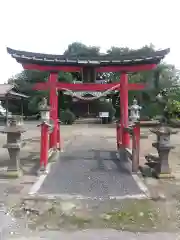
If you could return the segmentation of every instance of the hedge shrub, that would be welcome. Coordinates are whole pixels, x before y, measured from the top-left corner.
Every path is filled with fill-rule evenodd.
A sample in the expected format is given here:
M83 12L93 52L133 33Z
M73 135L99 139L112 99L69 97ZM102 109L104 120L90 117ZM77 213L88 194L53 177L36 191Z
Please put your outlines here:
M60 113L60 118L61 122L65 123L63 124L72 125L73 124L76 118L74 113L68 109L64 110L63 109Z

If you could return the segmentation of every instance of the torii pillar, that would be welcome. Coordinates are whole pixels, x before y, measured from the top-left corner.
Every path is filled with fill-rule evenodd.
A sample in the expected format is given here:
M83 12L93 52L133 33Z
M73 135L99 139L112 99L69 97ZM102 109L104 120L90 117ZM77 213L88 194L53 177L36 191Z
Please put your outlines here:
M128 132L124 129L127 128L129 124L128 107L128 75L126 72L122 72L120 76L120 120L121 128L122 146L124 148L128 148L130 144L130 136Z
M55 84L56 84L58 77L58 72L50 72L49 79L48 78L48 83L52 84L52 87L50 87L49 99L50 109L50 118L52 122L53 126L52 132L50 133L50 137L49 148L56 149L57 149L57 134L61 133L60 132L60 130L58 128L60 127L58 121L58 94L57 89ZM59 140L60 142L60 137ZM60 146L60 143L59 144Z

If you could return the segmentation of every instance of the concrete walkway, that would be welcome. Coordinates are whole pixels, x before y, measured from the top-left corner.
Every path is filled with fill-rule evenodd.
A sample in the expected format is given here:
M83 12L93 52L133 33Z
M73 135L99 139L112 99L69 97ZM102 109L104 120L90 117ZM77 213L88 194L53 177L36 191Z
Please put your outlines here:
M51 195L59 197L64 196L75 196L84 198L82 199L91 198L102 198L104 199L114 197L121 199L132 196L138 196L143 194L132 176L123 166L123 159L121 165L116 155L115 142L109 142L106 137L99 136L85 135L81 134L75 136L73 141L66 149L65 153L61 154L59 161L53 165L49 175L47 176L38 193L41 194Z

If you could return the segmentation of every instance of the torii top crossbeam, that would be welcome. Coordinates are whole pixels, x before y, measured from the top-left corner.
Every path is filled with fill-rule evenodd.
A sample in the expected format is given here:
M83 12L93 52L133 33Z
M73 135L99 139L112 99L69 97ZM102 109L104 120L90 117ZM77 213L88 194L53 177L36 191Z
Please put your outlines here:
M160 51L156 51L143 55L137 53L134 55L129 54L116 56L103 55L96 57L81 57L73 56L69 57L64 55L57 55L37 53L15 50L7 47L7 52L20 63L22 64L25 69L34 69L44 71L57 71L76 72L81 71L82 68L87 67L92 67L98 72L121 72L119 71L132 72L146 70L150 70L156 67L156 66L165 56L165 55L169 53L169 49L162 50Z

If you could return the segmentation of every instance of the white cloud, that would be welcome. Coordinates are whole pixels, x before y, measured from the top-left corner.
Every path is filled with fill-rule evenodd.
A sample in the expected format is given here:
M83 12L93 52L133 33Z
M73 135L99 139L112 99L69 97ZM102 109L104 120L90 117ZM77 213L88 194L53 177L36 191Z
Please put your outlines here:
M50 0L26 0L8 0L0 2L0 25L1 29L0 48L1 82L5 81L13 74L18 73L21 69L20 65L8 56L6 52L6 46L17 49L50 53L63 53L69 43L77 40L89 45L99 45L104 51L111 46L119 46L140 47L146 44L152 43L158 48L162 48L171 47L171 52L166 60L180 68L179 58L180 48L180 39L178 31L179 14L178 10L180 6L177 0L166 1L160 0L157 1L153 0L110 0L112 1L96 0L87 1L81 0Z

